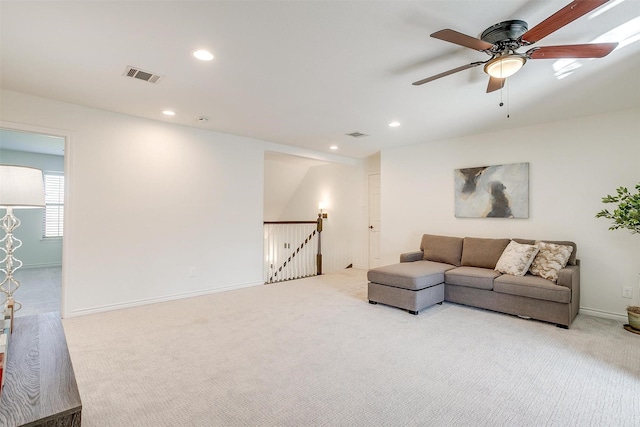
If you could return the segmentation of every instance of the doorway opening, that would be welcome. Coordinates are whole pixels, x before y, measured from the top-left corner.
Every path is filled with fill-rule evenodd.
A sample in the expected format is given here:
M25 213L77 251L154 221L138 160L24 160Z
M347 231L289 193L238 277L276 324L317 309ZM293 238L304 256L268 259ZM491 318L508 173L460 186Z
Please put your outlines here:
M22 308L15 313L16 317L52 312L62 312L62 298L64 215L65 193L64 189L66 137L6 126L0 127L0 164L32 167L42 170L45 187L46 208L17 210L14 213L21 223L14 235L22 241L22 246L16 250L15 257L22 262L22 266L14 271L14 276L21 286L15 291L14 298L22 304ZM0 208L0 215L4 216L5 210ZM4 294L0 298L4 303Z

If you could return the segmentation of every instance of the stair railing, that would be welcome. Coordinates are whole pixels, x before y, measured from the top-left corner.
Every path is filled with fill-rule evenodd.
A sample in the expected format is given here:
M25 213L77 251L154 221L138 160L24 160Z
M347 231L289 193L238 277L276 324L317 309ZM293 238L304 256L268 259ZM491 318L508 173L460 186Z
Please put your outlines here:
M264 221L264 279L266 284L318 275L322 273L321 236L322 226L320 217L317 221Z

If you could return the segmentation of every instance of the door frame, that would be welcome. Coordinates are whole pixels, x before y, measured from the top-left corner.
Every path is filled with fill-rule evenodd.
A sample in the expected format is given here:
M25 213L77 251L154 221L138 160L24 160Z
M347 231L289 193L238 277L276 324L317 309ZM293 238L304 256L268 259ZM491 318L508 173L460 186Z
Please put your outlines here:
M33 133L49 136L54 136L64 138L64 155L63 166L65 178L64 199L65 213L63 223L64 235L62 239L62 265L61 270L62 274L61 281L61 304L60 311L62 319L67 317L66 303L67 299L66 285L68 276L68 272L66 266L66 261L69 259L68 254L68 241L69 237L72 233L72 228L68 213L71 211L70 206L71 200L69 188L71 181L72 170L71 165L71 133L63 130L30 125L0 120L0 128L13 131Z

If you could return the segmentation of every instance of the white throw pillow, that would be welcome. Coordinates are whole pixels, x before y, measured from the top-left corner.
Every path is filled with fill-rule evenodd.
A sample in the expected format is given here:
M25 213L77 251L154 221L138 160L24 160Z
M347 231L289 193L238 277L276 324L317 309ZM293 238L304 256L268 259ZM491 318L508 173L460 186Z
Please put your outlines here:
M572 246L554 244L540 241L536 241L536 245L539 247L539 251L532 263L530 269L531 273L551 281L556 282L558 278L558 272L566 266L573 250Z
M521 244L514 241L511 241L504 250L496 265L495 270L502 273L518 276L524 276L527 272L539 249L536 245Z

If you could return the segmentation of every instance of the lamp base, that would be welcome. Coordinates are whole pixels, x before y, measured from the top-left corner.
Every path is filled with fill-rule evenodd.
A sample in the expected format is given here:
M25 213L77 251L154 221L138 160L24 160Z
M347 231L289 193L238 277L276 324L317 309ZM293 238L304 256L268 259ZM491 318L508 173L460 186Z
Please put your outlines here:
M22 241L15 237L13 233L20 226L20 220L14 215L12 207L6 207L7 211L1 222L5 235L0 241L0 251L4 252L4 256L0 261L0 265L3 265L0 272L4 273L4 277L0 283L0 291L6 295L6 300L13 298L13 295L20 286L19 281L15 279L14 274L18 269L22 267L23 263L14 257L14 251L22 245ZM15 301L14 311L18 311L22 306L19 302Z

